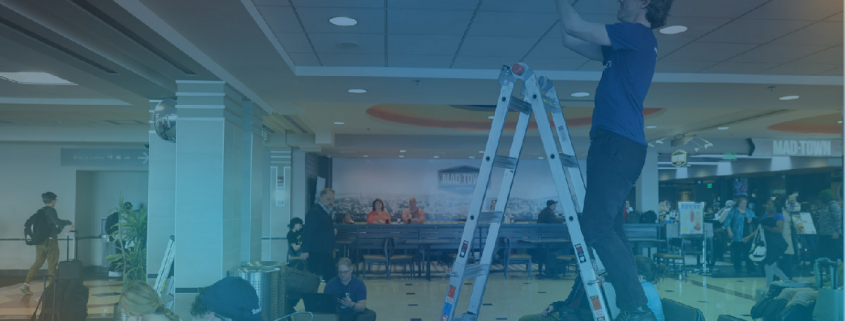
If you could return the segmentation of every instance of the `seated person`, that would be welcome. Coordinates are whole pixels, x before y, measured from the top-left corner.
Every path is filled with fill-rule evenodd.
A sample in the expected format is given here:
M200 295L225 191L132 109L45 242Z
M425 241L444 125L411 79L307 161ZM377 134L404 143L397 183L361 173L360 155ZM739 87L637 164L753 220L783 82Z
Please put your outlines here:
M263 321L262 315L262 311L259 305L259 300L255 289L249 282L241 278L235 277L227 277L200 291L191 307L191 314L194 321Z
M351 214L347 213L342 213L344 214L338 214L336 217L335 224L340 225L350 224L354 224L354 220L352 218Z
M526 315L520 318L519 321L592 321L592 316L587 298L579 275L576 279L571 291L566 300L555 302L548 306L539 314ZM662 278L663 268L659 268L653 261L644 256L635 256L635 261L639 278L644 291L648 299L647 306L654 314L657 321L665 321L661 299L654 284Z
M373 210L368 214L367 220L367 224L391 224L391 217L389 213L384 209L384 202L380 199L376 199L372 205Z
M559 218L554 212L556 205L558 202L550 199L546 202L546 206L538 215L537 223L564 223L563 219Z
M404 210L403 211L401 221L402 219L402 223L409 224L425 224L425 212L421 209L417 207L417 203L416 198L409 198L409 208Z
M324 293L338 295L338 321L376 321L376 312L366 308L367 291L364 282L360 279L352 275L353 268L351 260L347 258L341 258L337 264L337 276L328 281L324 289Z
M166 308L158 293L149 284L139 281L133 283L123 291L120 297L118 305L127 316L128 321L178 321L181 319L174 312Z

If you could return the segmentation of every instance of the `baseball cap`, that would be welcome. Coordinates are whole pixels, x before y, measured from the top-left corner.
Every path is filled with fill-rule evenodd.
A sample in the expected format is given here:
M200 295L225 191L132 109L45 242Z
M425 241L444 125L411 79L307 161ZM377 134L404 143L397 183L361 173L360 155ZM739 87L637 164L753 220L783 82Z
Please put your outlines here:
M725 207L731 207L733 206L735 202L732 200L727 200L725 203Z
M236 277L227 277L215 283L207 289L201 296L201 300L208 310L221 316L232 319L234 321L263 321L262 314L257 293L253 286L244 279Z
M558 203L557 201L553 200L551 200L551 199L547 201L546 204L547 207L552 205Z

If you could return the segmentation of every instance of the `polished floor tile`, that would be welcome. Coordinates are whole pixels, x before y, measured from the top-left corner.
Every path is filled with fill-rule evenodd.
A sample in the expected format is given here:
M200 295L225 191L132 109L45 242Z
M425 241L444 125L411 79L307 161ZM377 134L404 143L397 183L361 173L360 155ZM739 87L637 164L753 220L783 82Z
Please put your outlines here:
M19 290L21 284L17 284L0 288L0 319L29 319L36 307L43 292L44 286L44 281L32 281L31 288L33 295L25 296ZM122 282L118 281L97 280L85 281L83 284L89 288L89 297L88 308L89 318L110 318L113 314L113 306L118 301L122 287Z

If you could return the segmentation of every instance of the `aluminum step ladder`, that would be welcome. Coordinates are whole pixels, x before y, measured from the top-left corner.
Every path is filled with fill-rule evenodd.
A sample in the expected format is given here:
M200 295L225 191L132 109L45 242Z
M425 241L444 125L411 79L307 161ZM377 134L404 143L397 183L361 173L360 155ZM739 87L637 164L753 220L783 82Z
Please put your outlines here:
M501 88L490 132L461 240L459 250L449 275L450 279L440 321L477 321L503 216L508 200L530 118L533 112L554 181L579 268L595 321L610 321L619 310L605 303L614 301L612 287L598 276L597 271L604 271L597 256L588 249L581 232L578 214L582 213L585 185L554 86L546 77L538 77L525 63L516 63L513 67L503 66L498 79ZM508 111L520 112L510 150L507 156L497 155L500 140L505 124ZM481 212L493 168L504 168L495 208L490 212ZM489 224L489 230L479 263L468 264L468 249L472 247L474 233L478 224ZM475 279L466 314L455 318L455 311L464 280ZM519 80L524 81L521 94L524 98L513 96L514 85ZM557 143L550 127L547 112L551 113L557 134Z
M166 248L164 257L159 269L153 288L161 296L166 308L173 310L175 301L175 296L174 289L175 285L174 278L169 275L174 262L175 254L175 236L170 236Z

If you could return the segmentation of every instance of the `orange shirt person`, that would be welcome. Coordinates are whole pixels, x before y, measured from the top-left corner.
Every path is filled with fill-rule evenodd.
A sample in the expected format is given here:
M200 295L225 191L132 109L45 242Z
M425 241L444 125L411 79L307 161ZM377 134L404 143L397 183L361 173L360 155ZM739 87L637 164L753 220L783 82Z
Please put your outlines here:
M404 210L402 214L402 221L407 224L424 224L425 220L425 215L424 211L416 206L416 199L412 197L409 201L409 208Z
M367 224L391 224L391 217L389 213L384 210L384 205L382 199L377 199L372 203L373 210L368 214L367 219Z

